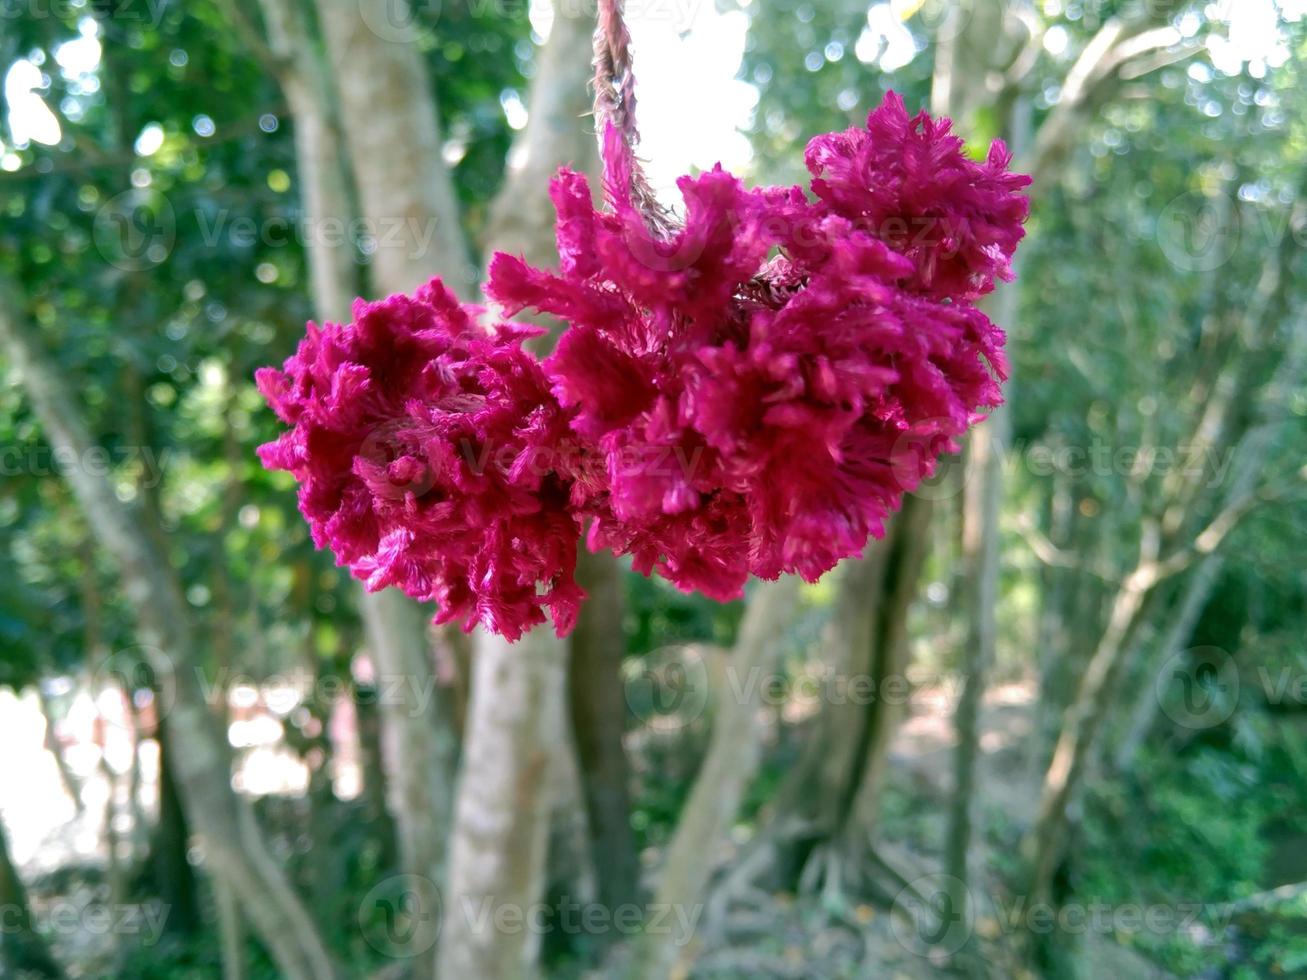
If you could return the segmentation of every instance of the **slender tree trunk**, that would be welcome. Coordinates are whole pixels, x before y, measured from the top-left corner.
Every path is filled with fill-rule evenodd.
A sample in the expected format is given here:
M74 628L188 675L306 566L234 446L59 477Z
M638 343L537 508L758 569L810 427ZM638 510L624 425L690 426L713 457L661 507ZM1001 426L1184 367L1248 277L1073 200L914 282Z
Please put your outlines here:
M620 569L613 556L580 554L577 579L589 595L571 637L567 707L571 726L558 738L550 850L550 888L559 888L569 900L589 901L593 897L609 912L638 898L639 866L630 824L629 769L623 745L626 706L619 672L624 649ZM523 254L541 265L557 262L551 209L543 192L559 166L566 164L585 173L597 171L597 146L583 119L589 111L593 7L556 2L548 40L539 53L539 67L527 104L529 123L512 145L503 185L492 204L485 239L486 249ZM543 355L555 340L561 323L546 323L555 329L532 344ZM614 937L607 932L589 938L602 943Z
M550 807L547 789L557 734L561 731L565 681L564 645L544 630L534 630L514 645L492 634L479 633L474 658L471 703L450 847L451 858L439 955L439 975L444 978L485 977L510 980L531 974L541 938L531 930L531 908L542 896Z
M118 499L108 478L85 468L70 468L64 474L102 547L117 561L126 597L138 618L138 632L155 677L172 702L170 722L176 750L170 759L190 819L202 840L212 872L228 880L284 975L292 979L335 977L335 965L303 905L271 855L246 803L237 797L230 786L230 750L205 701L195 658L199 649L194 624L166 555L159 553L141 517ZM0 338L10 362L21 374L26 391L51 445L67 459L84 459L92 444L64 380L10 318L20 306L7 299L0 306Z
M468 294L473 277L451 177L442 160L442 141L433 84L416 41L413 10L407 0L316 0L340 108L341 129L354 172L363 220L378 242L372 265L373 286L380 292L410 291L439 274L456 293Z
M999 580L1001 570L1000 525L1004 492L1004 458L1011 436L1010 406L1000 406L969 436L969 479L964 489L962 543L963 604L966 617L965 648L960 666L962 687L955 711L954 783L945 844L944 867L955 913L965 914L969 900L970 866L973 836L973 813L977 802L976 769L979 753L981 715L988 674L996 659ZM1030 101L1025 95L1017 95L1005 116L1010 151L1023 158L1030 141ZM995 320L1011 332L1019 315L1019 295L1015 286L1007 285L986 301L995 308ZM1019 273L1020 259L1013 270Z
M1129 717L1127 727L1113 760L1113 766L1117 774L1124 775L1132 771L1139 751L1153 727L1160 708L1158 693L1166 684L1168 679L1161 676L1171 659L1182 650L1210 598L1224 562L1220 554L1205 557L1185 581L1166 630L1157 641L1156 651L1140 675L1141 679Z
M944 866L955 914L965 914L968 906L974 810L976 803L976 769L979 753L981 712L987 676L995 657L997 642L996 612L1000 566L999 542L1002 489L1002 457L1008 438L1008 411L1001 407L970 435L970 479L966 487L962 555L967 623L965 647L960 668L961 692L955 711L954 779L945 844Z
M198 883L188 857L190 833L177 785L170 768L170 756L173 752L166 718L160 717L155 737L159 748L159 816L151 844L151 859L153 876L160 896L170 911L164 927L173 935L192 936L200 930L202 924L198 901Z
M349 149L365 221L379 245L373 265L374 286L381 292L410 291L438 270L457 288L465 264L452 188L440 160L440 142L429 78L406 27L410 22L406 3L322 1L317 5L331 70L319 60L305 20L293 0L262 0L272 53L283 60L282 83L295 118L298 166L309 222L344 221L351 213L341 146ZM448 712L441 712L425 613L420 606L393 589L371 595L360 590L359 604L381 689L397 695L380 704L385 786L398 841L401 870L434 886L443 879L457 742ZM315 302L320 319L346 320L356 286L348 248L331 246L319 234L310 250ZM409 940L416 980L433 976L438 915L417 915ZM333 90L339 101L339 126L330 100ZM386 27L393 24L399 36L392 40Z
M214 896L218 922L223 980L247 980L244 922L235 893L223 880L215 878L213 882Z
M860 880L879 817L879 789L887 767L889 746L904 712L902 701L910 652L908 618L928 546L931 502L908 495L900 512L887 523L885 539L869 543L866 558L844 562L836 573L836 600L823 644L829 679L867 696L840 698L821 707L800 757L782 787L756 848L772 852L764 859L745 858L750 865L774 870L776 887L826 890L833 897Z
M424 609L393 589L366 597L364 621L370 650L377 665L381 690L391 695L383 701L382 753L389 807L397 833L400 866L406 874L419 876L434 886L444 879L447 835L451 824L453 775L458 746L449 723L449 714L436 686ZM419 978L433 975L432 950L439 930L439 916L431 909L429 914L415 918L411 944L414 951L413 974Z
M929 500L907 495L895 520L896 526L885 579L881 610L874 639L877 656L875 676L906 688L908 667L911 659L910 610L918 594L921 574L929 547L929 529L933 506ZM844 827L845 852L862 855L876 836L880 811L880 791L888 765L890 744L907 709L902 698L886 696L880 699L880 708L871 715L868 738L863 744L861 777L857 784L852 809Z
M694 922L703 906L707 885L736 818L741 802L761 760L762 693L766 675L776 662L798 602L799 581L791 575L774 582L763 583L750 600L727 671L731 676L717 701L709 750L680 817L660 873L654 909L672 913L663 917L666 922ZM692 937L675 928L655 930L651 927L641 938L641 976L649 980L672 976L679 957Z
M787 833L790 839L778 845L787 853L780 856L781 886L791 888L811 853L836 837L856 791L866 744L874 715L885 707L877 696L869 705L856 698L842 698L823 704L806 738L803 753L779 791L769 831ZM865 558L845 561L837 571L835 604L823 640L825 668L837 680L865 676L878 692L884 689L877 671L877 628L895 531L891 524L886 539L871 546Z
M580 617L570 642L569 699L572 730L579 765L599 902L610 911L637 900L639 892L639 866L630 819L630 770L622 740L627 721L620 666L625 652L622 591L616 563L610 556L581 554L577 578L589 595L585 614Z
M597 145L585 126L590 107L591 56L594 4L577 4L559 0L554 4L554 18L548 41L538 53L537 72L528 101L528 125L515 140L509 156L503 185L492 204L485 242L487 253L495 249L524 254L540 261L552 260L556 253L549 202L541 203L549 183L559 167L566 164L583 173L598 169Z
M44 747L54 763L61 785L75 807L75 812L80 816L85 810L85 804L81 797L81 787L70 769L57 733L56 707L50 698L42 684L38 681L34 686L36 691L41 712L45 725L43 740Z
M453 848L440 960L446 975L514 976L533 960L538 943L523 930L501 936L464 910L468 902L484 900L507 906L521 916L542 890L548 806L544 767L561 725L562 683L561 648L539 630L511 654L498 638L478 635L464 771L451 839ZM406 24L407 9L379 0L364 0L363 6L341 0L319 0L320 17L337 76L344 133L351 152L364 218L394 246L379 248L373 263L373 286L380 292L411 290L435 274L466 295L471 278L449 174L440 163L440 136L430 80ZM404 602L400 597L372 596L363 604L382 670L415 670L411 650L406 664L374 616L377 604ZM421 861L411 853L404 864L439 881L440 852ZM391 771L390 782L420 780L423 767L406 765ZM421 819L421 809L397 815L403 841L417 839L402 823ZM403 755L428 751L434 737L428 732L425 745L406 739ZM427 781L425 795L448 794L448 781ZM547 225L548 201L542 194L532 213Z
M1077 788L1089 750L1107 706L1107 700L1121 663L1121 655L1138 620L1138 614L1152 586L1146 578L1131 576L1122 585L1113 599L1107 626L1084 673L1075 699L1069 708L1047 772L1029 846L1033 869L1032 876L1031 901L1040 902L1049 900L1053 875L1062 854L1065 812L1073 791Z
M386 783L382 744L382 728L379 710L376 703L379 690L375 687L360 687L355 685L355 698L359 747L359 765L366 820L380 846L378 866L391 869L397 862L396 845L398 836L387 802L389 793Z
M17 977L41 977L61 980L63 972L53 958L44 940L35 928L26 890L9 853L6 832L0 822L0 912L4 912L3 926L0 930L0 976L7 976L11 971Z
M1053 740L1056 736L1055 726L1069 698L1060 693L1066 686L1064 679L1071 656L1071 622L1076 592L1074 570L1045 564L1040 573L1040 608L1035 671L1036 697L1032 726L1032 733L1027 750L1027 766L1033 778L1039 779L1047 763ZM1068 476L1055 472L1049 509L1047 537L1053 546L1064 552L1081 553L1080 549L1071 547L1072 536L1077 528L1074 494Z

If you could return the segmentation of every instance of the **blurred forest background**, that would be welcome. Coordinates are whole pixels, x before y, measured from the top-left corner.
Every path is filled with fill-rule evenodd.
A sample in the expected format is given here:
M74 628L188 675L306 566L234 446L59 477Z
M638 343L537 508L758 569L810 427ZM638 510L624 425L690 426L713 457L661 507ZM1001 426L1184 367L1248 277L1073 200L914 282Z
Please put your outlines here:
M545 182L559 163L596 166L588 106L593 2L582 0L0 0L0 465L0 977L814 977L1270 977L1307 975L1307 469L1307 328L1307 4L1293 0L724 0L631 0L637 79L725 53L694 42L703 24L736 24L743 39L735 89L746 93L743 166L751 180L795 182L808 137L861 122L889 86L954 121L977 150L1002 135L1036 184L1018 283L991 298L1015 365L1007 402L894 520L885 539L816 584L763 583L724 607L591 557L582 571L593 598L569 642L535 632L516 645L427 628L429 613L392 594L368 597L310 543L288 475L261 470L253 449L276 432L251 375L290 354L308 318L340 320L352 298L410 289L437 273L470 297L493 248L550 262L553 217ZM641 32L661 20L685 35L653 64ZM688 134L720 108L690 93L676 107Z

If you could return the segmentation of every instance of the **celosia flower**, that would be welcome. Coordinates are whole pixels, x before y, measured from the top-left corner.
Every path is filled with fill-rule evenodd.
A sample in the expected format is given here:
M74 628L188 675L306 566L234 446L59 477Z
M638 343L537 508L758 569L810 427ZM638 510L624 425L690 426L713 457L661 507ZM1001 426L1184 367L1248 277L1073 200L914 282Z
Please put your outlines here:
M572 577L579 526L568 504L569 487L552 470L552 453L568 432L537 361L520 347L529 328L478 323L479 310L462 306L437 279L411 296L397 295L376 303L355 302L352 324L308 327L308 334L283 369L258 371L258 388L290 430L258 451L266 467L291 471L300 482L299 503L318 547L326 547L373 591L395 584L413 598L438 602L437 622L461 620L466 630L477 622L512 639L545 618L540 607L549 607L560 635L571 628L582 594Z
M964 156L962 139L952 133L949 119L933 120L925 111L911 118L901 97L890 91L881 106L869 115L867 126L815 137L808 145L805 156L814 191L826 209L847 218L912 260L917 270L911 285L933 296L968 301L992 290L995 278L1011 279L1010 260L1024 233L1023 224L1029 214L1029 200L1018 192L1030 184L1030 178L1007 170L1012 158L1003 141L995 141L984 163L977 163Z
M572 578L576 537L586 523L588 546L632 556L634 567L717 599L738 598L749 575L799 574L811 581L861 549L986 407L1000 403L1003 334L969 303L1009 272L1029 206L999 142L984 164L967 160L947 121L909 115L892 92L863 128L815 138L806 152L815 200L798 187L749 189L720 167L679 181L685 220L670 232L638 210L631 193L634 157L614 128L605 131L605 183L610 210L595 210L586 178L564 169L552 183L561 270L548 273L502 252L492 258L487 294L512 314L531 307L568 323L553 354L541 365L521 348L525 328L483 327L436 282L417 295L355 306L355 324L311 331L283 372L260 372L260 388L292 430L260 451L267 465L291 470L301 481L301 506L318 542L375 589L390 584L441 604L438 620L479 621L513 639L551 610L559 634L571 628L581 595Z

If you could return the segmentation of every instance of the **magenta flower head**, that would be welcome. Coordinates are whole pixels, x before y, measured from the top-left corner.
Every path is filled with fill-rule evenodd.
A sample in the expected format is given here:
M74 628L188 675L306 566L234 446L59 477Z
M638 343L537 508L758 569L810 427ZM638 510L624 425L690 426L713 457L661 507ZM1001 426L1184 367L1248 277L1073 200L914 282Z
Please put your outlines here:
M813 582L844 557L855 556L984 410L1001 402L1003 333L971 304L1009 272L1029 206L1001 143L983 164L967 159L947 120L912 117L892 92L863 129L817 137L808 146L812 197L800 188L748 188L721 167L678 181L684 215L678 221L652 206L627 140L610 124L604 135L606 209L595 209L587 179L565 168L551 184L560 268L549 272L503 252L492 257L486 293L511 316L530 308L566 321L556 349L542 364L521 347L531 328L489 322L434 281L415 295L356 305L351 325L314 327L282 370L260 371L259 388L291 430L259 451L266 466L292 471L313 536L373 589L391 585L440 605L437 622L479 623L512 639L550 614L561 636L572 627L582 595L573 578L576 541L584 528L589 547L631 556L635 568L720 600L737 598L749 577L796 573Z
M1029 199L1020 192L1032 179L1007 170L1012 158L1003 141L995 141L982 164L965 156L963 140L952 133L949 119L933 120L925 111L911 118L902 97L890 91L881 106L869 114L867 126L815 137L808 145L804 158L813 177L812 188L826 209L847 218L913 261L917 273L909 279L912 288L942 299L972 300L992 290L996 278L1011 279L1010 261L1024 233L1023 225L1029 213Z
M520 347L530 328L481 322L481 310L464 306L436 279L412 296L397 295L375 303L356 302L350 325L309 326L307 335L281 370L266 368L257 373L258 388L290 430L258 450L265 467L290 471L300 483L299 504L318 547L331 547L339 561L374 591L393 584L414 598L438 603L437 622L460 621L466 630L477 622L512 639L545 618L541 607L550 609L560 635L571 628L582 594L572 576L579 525L569 506L569 486L552 471L552 453L568 431L538 362Z

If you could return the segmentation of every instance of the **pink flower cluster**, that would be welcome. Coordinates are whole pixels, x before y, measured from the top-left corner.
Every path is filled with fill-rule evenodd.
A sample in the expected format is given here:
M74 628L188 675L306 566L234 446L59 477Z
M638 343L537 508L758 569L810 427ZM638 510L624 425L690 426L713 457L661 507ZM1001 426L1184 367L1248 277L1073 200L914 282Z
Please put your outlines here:
M437 280L410 296L397 295L375 303L355 302L353 323L319 329L314 324L282 370L264 368L257 373L258 388L290 430L258 450L265 467L291 471L300 482L299 503L318 547L331 546L339 561L374 591L394 584L413 597L438 603L437 622L460 621L469 631L476 622L512 638L545 618L541 607L549 607L560 633L572 628L583 594L573 579L580 522L569 503L570 484L537 460L537 450L567 438L567 421L552 395L539 363L520 346L535 330L502 323L484 324L478 309L464 306Z
M417 295L355 306L355 324L311 332L284 370L260 372L260 388L292 430L260 451L266 465L291 470L302 483L300 505L315 535L372 588L393 584L442 606L437 620L463 619L515 638L550 611L560 635L571 628L582 595L572 579L576 539L584 527L589 547L631 556L635 568L719 600L738 598L748 577L796 573L811 581L861 549L985 408L1000 403L1004 334L971 304L1009 272L1028 212L1025 177L1008 172L1009 156L998 142L982 164L968 159L947 121L910 115L892 92L865 127L814 138L806 153L814 200L800 188L748 188L721 168L679 181L685 220L671 235L653 231L631 197L633 158L615 129L604 134L606 210L595 210L586 178L564 169L552 183L561 269L552 273L500 252L491 261L486 294L512 315L531 308L567 322L554 353L540 363L520 346L530 331L506 324L483 325L435 282ZM477 465L491 451L504 465Z

